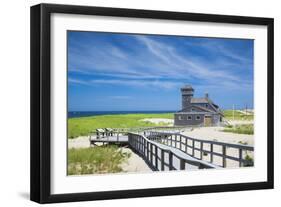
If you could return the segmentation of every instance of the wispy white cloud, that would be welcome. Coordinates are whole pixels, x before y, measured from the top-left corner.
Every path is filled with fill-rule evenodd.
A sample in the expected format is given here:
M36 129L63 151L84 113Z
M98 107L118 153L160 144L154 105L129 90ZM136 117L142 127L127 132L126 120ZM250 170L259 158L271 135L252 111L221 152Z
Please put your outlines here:
M158 42L147 37L142 36L136 38L147 46L148 50L157 57L169 65L173 72L176 77L185 77L187 74L194 77L207 80L219 78L226 80L235 81L240 81L240 79L232 74L223 70L219 70L215 69L215 67L211 62L207 62L203 63L202 61L200 62L191 56L183 56L177 52L176 48Z
M229 67L233 67L233 63L243 65L240 67L246 67L250 60L221 45L207 44L202 44L195 42L186 44L198 44L198 47L202 47L210 52L218 52L223 55L217 60L210 61L199 58L195 55L190 53L182 54L176 46L157 39L146 36L130 36L136 42L130 46L134 52L129 52L112 44L98 45L99 44L80 45L79 51L77 48L70 49L69 67L69 71L89 75L95 76L95 79L90 81L76 80L70 80L70 82L78 84L112 84L127 85L135 87L141 87L145 86L166 88L167 89L176 87L185 82L194 81L194 79L203 81L207 84L211 84L220 86L237 84L238 86L252 84L252 80L244 78L233 71L226 69ZM229 62L225 57L234 59L235 61Z
M91 84L98 84L96 85L104 84L109 85L107 84L114 85L124 85L132 87L145 87L149 88L153 87L165 89L170 89L181 86L184 83L179 83L171 81L164 81L152 80L154 81L146 80L125 80L117 79L119 80L113 79L95 79L90 81Z
M230 47L222 44L220 44L219 40L215 40L211 41L205 41L203 42L199 41L195 41L191 42L189 41L182 43L188 47L190 46L193 47L197 47L210 52L210 53L219 54L218 56L220 61L219 63L227 63L227 65L245 66L246 65L248 66L253 63L253 57L250 56L250 54L247 54L247 51L240 52L232 50L234 49ZM228 57L232 59L232 61L229 61ZM247 68L251 69L253 68L249 67Z
M162 81L154 80L145 80L135 79L131 80L117 79L99 79L87 80L87 81L79 79L69 79L69 82L72 84L84 85L89 86L100 86L102 85L109 86L107 85L125 86L138 88L143 87L141 88L156 89L165 89L163 90L177 89L186 83L183 81L166 81L160 80ZM225 81L222 81L218 82L208 82L208 86L206 89L206 83L202 84L197 84L197 89L204 90L219 90L222 88L229 90L227 91L236 90L247 91L252 90L252 84L247 82L239 84L234 83L236 82ZM129 97L125 96L111 96L112 99L129 99Z
M79 79L69 78L68 77L68 82L71 84L88 85L89 85L91 84L87 81Z

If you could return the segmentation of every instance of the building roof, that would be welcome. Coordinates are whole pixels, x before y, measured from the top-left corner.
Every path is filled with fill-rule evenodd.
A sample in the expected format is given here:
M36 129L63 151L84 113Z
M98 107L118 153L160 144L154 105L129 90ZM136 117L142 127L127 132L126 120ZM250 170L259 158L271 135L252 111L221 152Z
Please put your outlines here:
M209 103L209 100L206 98L192 98L191 101L191 103Z
M189 90L194 91L194 90L191 85L185 85L180 89L183 90Z
M217 111L212 110L205 107L194 105L192 105L179 111L177 112L184 112L189 111L190 108L196 108L202 110L204 112L217 113ZM197 113L197 111L192 112L195 113Z
M200 109L206 112L217 113L223 116L223 114L216 104L213 103L210 99L205 97L206 98L192 98L191 101L191 105L187 108L185 108L177 112L183 112L187 110L188 108L193 107ZM210 109L203 106L193 105L196 104L200 104L198 103L209 104L212 108L213 110Z
M219 113L213 112L193 112L195 111L191 112L179 111L174 114L185 114L192 115L203 114L208 115L217 114Z

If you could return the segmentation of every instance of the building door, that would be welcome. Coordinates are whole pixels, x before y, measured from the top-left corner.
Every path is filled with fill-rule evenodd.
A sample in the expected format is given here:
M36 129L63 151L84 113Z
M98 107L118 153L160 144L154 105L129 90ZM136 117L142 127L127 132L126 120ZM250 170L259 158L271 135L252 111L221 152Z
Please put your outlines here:
M211 126L212 124L212 120L211 116L205 116L204 119L204 126Z

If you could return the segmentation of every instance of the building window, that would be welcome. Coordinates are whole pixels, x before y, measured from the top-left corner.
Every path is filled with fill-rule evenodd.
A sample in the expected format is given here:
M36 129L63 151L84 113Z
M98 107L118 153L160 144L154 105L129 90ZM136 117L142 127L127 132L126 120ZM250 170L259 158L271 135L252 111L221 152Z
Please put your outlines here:
M205 104L205 107L208 108L208 104Z
M190 114L188 117L187 115L187 120L192 120L192 116Z
M200 116L196 116L196 120L200 120L202 118Z
M178 116L178 120L182 120L182 116Z

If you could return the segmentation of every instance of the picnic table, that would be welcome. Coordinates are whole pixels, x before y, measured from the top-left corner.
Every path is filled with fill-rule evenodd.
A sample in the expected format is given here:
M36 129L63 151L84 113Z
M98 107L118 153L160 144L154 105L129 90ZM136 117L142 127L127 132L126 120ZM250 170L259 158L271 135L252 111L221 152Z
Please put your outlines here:
M113 129L111 128L105 128L106 134L106 136L113 136Z
M102 129L98 128L100 129L96 129L96 132L97 138L100 138L101 136L104 137L106 132L104 131L106 130Z

